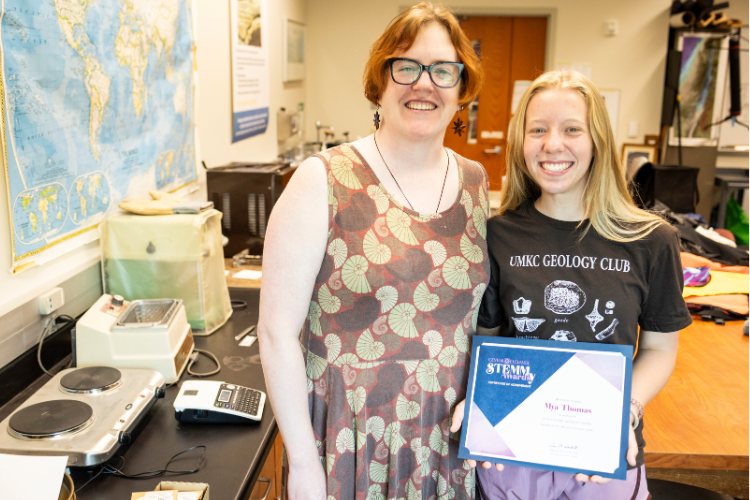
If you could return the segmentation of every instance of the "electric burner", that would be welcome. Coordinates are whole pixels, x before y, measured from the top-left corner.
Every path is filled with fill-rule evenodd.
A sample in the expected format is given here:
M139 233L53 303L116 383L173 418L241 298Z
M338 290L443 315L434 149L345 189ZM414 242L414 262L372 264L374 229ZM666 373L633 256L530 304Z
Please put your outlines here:
M28 455L68 456L67 466L86 467L100 464L112 457L119 446L130 443L135 429L156 400L164 396L165 378L159 371L144 369L98 367L64 369L52 378L7 418L0 423L0 453Z
M89 426L93 421L93 409L86 403L74 400L52 400L31 405L23 408L12 415L9 421L9 431L13 436L34 439L53 438L77 433Z
M67 374L60 380L60 386L63 390L71 393L88 394L93 394L110 390L117 388L122 382L121 374L120 370L111 367L94 366L77 369Z

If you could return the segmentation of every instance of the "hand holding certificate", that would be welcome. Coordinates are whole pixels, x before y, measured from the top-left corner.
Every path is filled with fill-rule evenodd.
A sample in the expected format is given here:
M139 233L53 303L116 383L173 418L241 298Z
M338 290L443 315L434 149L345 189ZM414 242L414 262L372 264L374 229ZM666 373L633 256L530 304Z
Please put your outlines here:
M459 457L469 459L576 473L593 474L606 478L624 479L627 468L624 455L628 445L630 389L632 369L632 346L578 343L567 343L509 338L488 338L474 337L471 368Z

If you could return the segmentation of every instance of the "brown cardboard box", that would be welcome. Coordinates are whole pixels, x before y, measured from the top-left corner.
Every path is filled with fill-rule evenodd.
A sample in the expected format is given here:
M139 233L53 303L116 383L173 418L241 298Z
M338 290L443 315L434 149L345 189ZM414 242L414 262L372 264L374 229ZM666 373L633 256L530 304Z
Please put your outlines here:
M136 492L131 494L131 500L136 500L144 497L150 492ZM172 495L172 500L177 500L177 496L178 492L176 490L172 490L174 491L171 491ZM155 490L158 491L160 490Z
M197 483L173 481L161 481L157 486L154 491L173 491L173 499L176 500L178 492L200 492L199 500L209 500L209 485L206 483ZM143 498L146 494L146 492L139 492L137 493L132 493L131 500L135 500Z

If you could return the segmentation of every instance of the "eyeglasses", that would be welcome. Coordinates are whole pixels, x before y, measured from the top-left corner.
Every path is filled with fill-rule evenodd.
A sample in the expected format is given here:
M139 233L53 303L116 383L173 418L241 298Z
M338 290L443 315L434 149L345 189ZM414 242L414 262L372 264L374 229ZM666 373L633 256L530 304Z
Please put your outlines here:
M456 86L464 69L464 64L453 62L438 62L428 66L423 65L416 61L405 58L391 58L387 60L390 66L391 77L395 83L402 85L410 85L418 81L425 69L428 73L431 80L437 87L444 88L452 88Z

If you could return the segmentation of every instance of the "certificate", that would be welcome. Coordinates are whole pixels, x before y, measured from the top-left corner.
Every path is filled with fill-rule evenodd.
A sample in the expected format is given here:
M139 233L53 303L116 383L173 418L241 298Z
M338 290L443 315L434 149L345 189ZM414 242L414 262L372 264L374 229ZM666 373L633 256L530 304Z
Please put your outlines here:
M542 340L474 336L465 414L458 457L462 458L573 473L595 474L606 478L625 479L627 468L625 456L628 447L633 346L583 343L567 343Z

